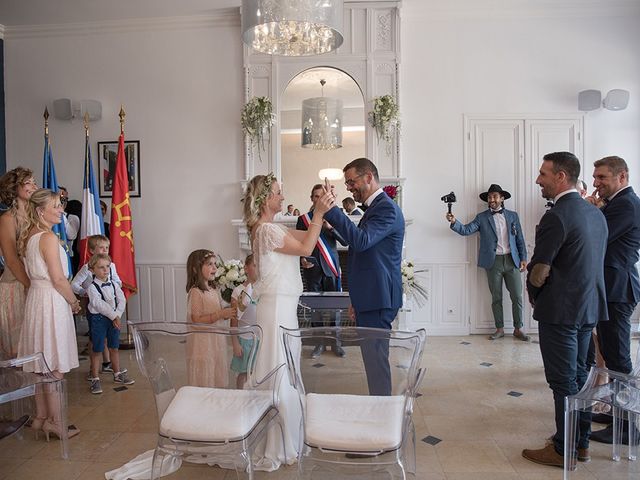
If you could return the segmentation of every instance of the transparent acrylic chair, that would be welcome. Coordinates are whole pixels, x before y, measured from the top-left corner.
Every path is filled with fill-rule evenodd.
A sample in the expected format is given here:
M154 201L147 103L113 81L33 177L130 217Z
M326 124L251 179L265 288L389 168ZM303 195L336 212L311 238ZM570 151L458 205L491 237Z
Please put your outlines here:
M303 412L298 459L299 478L311 478L314 472L327 472L332 479L338 474L369 472L381 470L388 472L394 478L406 478L406 472L415 473L415 432L412 420L413 402L424 372L420 365L426 337L426 331L408 332L356 327L327 327L296 329L281 328L285 347L289 377L299 396ZM339 339L346 353L344 358L328 356L313 360L306 350L302 351L302 345L334 342Z
M252 454L256 444L271 427L279 428L282 437L282 425L278 410L277 385L282 368L274 369L262 379L254 379L253 368L261 337L261 327L229 328L197 324L156 322L130 323L135 343L138 366L150 383L154 394L158 417L158 441L154 452L151 479L160 478L163 463L178 457L187 461L194 460L234 468L239 476L246 473L249 479L253 478ZM236 376L230 367L234 354L234 347L241 343L248 349L246 382L238 388Z
M4 361L0 361L0 404L17 401L24 398L48 395L56 397L55 404L60 406L59 412L61 437L61 456L65 459L69 459L68 444L66 381L55 377L51 372L42 353L38 352L31 355ZM35 370L43 373L24 372L23 368L27 364L30 370Z
M637 362L635 369L628 375L605 369L593 367L590 372L582 389L575 395L565 397L565 427L564 480L570 479L576 469L577 451L577 440L576 435L580 412L590 412L597 403L610 405L613 418L613 444L612 459L620 462L623 431L623 425L628 424L628 460L635 461L638 455L640 421L640 369ZM640 355L640 347L637 354Z

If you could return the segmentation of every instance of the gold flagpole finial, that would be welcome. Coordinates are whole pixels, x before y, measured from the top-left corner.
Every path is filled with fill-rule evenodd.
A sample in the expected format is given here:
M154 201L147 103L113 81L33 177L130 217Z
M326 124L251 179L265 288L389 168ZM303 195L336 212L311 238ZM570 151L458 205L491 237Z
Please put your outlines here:
M43 115L44 119L45 136L46 135L48 135L48 122L49 114L48 109L45 105L45 110Z
M83 117L83 120L85 132L86 137L90 136L89 135L89 115L86 111Z
M121 104L121 108L119 113L121 132L121 134L124 134L124 129L125 117L126 115L123 107Z

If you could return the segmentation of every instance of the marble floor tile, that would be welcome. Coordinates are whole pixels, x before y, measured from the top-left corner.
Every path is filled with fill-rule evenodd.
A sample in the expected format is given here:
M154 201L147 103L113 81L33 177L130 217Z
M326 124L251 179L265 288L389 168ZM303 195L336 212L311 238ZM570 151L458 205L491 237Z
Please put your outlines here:
M429 337L423 360L427 373L414 407L414 421L416 432L416 480L560 480L563 470L534 464L521 457L521 449L543 447L545 439L554 431L552 394L546 383L538 344L515 341L511 336L490 343L484 335L460 337ZM83 431L70 441L70 460L61 461L59 441L35 440L33 432L25 429L22 439L12 437L0 440L0 480L60 479L71 480L102 480L106 471L115 469L156 444L157 418L154 399L149 385L137 368L133 351L123 351L120 357L136 383L123 392L114 392L111 375L102 374L104 394L90 395L85 377L88 367L87 360L67 376L70 421ZM575 480L639 480L640 462L611 462L611 446L591 443L591 463L580 463L574 475ZM180 470L165 478L169 480L237 480L235 472L218 468L185 463ZM271 473L257 472L256 480L294 480L297 476L296 466L290 466ZM318 360L327 365L344 365L345 375L334 378L337 383L349 381L349 355L344 360L326 353ZM388 474L343 477L350 480L387 480ZM437 437L441 441L432 446L420 440L428 436ZM321 478L342 480L340 474ZM508 396L507 392L520 392L521 396Z

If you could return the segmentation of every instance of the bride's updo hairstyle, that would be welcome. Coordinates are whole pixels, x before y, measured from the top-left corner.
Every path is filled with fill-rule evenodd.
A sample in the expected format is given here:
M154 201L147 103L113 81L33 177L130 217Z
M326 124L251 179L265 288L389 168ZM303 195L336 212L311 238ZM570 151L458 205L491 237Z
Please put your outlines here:
M18 240L18 253L22 258L25 254L27 242L30 232L35 228L39 231L46 231L50 229L48 225L42 220L42 209L46 208L49 203L54 201L60 197L59 193L53 192L48 189L42 188L35 191L30 198L26 210L26 223L22 231Z
M250 233L255 225L258 221L263 210L263 208L267 200L272 194L271 188L273 183L276 180L273 172L266 175L258 175L252 178L247 185L245 196L243 199L244 207L244 220Z

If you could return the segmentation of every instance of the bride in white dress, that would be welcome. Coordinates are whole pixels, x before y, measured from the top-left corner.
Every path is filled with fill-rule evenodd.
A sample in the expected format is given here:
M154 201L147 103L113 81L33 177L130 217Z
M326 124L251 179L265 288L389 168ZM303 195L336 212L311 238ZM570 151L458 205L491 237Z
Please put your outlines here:
M251 235L253 251L258 271L258 280L253 288L257 299L257 323L262 328L263 336L256 364L256 378L261 378L278 365L286 362L279 327L298 328L297 305L303 288L299 267L299 257L311 255L320 234L324 213L335 204L335 196L327 189L314 209L314 217L307 231L293 230L272 222L276 213L281 212L284 199L280 187L273 174L255 176L249 183L244 201L244 218ZM272 428L268 434L264 452L260 452L256 465L257 470L274 471L284 464L291 464L296 460L299 443L301 412L299 401L285 370L284 377L280 384L279 397L280 403L279 408L285 427L286 459L282 447L282 441L279 430Z

